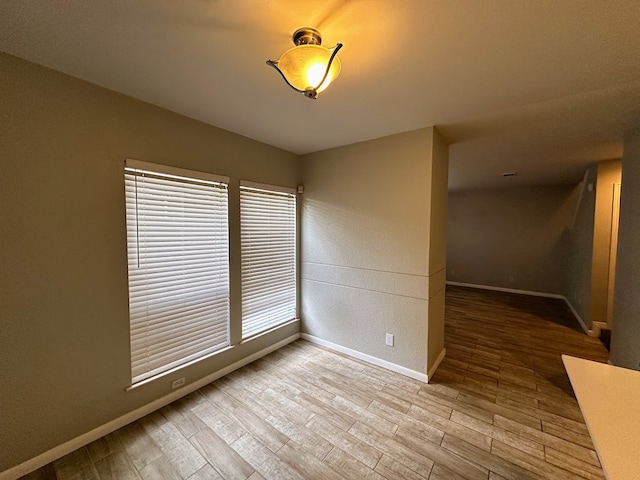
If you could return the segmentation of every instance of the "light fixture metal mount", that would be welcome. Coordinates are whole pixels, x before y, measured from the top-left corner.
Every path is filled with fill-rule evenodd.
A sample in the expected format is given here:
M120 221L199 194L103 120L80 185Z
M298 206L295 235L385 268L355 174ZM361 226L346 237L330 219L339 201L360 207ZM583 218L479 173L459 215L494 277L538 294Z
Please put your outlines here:
M302 27L295 31L293 35L293 41L296 46L303 45L321 45L322 39L319 31L313 28L309 27Z
M267 60L266 64L276 69L288 85L297 92L302 93L308 98L314 99L340 74L341 64L337 54L343 45L338 42L334 48L321 47L322 39L320 33L316 29L309 27L303 27L294 32L292 39L295 46L284 52L277 61Z

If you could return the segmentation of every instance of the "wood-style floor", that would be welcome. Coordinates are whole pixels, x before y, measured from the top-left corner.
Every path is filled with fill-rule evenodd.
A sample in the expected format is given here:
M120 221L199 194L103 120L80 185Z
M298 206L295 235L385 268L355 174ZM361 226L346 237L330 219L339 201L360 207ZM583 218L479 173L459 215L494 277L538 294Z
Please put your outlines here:
M168 406L24 477L30 479L252 479L454 479L503 480L604 478L590 438L560 359L561 352L605 362L608 355L603 345L582 333L562 301L453 287L447 287L446 356L430 386L300 340L209 385Z

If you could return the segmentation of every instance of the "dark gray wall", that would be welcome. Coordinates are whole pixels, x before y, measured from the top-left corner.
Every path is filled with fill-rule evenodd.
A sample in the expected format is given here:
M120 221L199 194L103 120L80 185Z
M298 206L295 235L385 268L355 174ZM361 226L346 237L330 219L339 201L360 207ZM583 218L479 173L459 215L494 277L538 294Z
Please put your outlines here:
M447 260L447 280L457 282L556 294L563 294L564 274L568 246L566 231L570 225L575 211L576 197L575 186L563 185L449 192L449 201Z
M571 228L567 232L568 253L564 278L564 287L562 292L582 320L586 328L591 328L590 311L592 267L595 207L595 186L589 191L589 185L595 185L597 177L597 167L593 166L586 173L585 179L577 188L579 203Z
M613 318L612 340L611 347L611 361L616 365L636 370L640 369L640 131L636 131L625 143L623 162L620 221Z

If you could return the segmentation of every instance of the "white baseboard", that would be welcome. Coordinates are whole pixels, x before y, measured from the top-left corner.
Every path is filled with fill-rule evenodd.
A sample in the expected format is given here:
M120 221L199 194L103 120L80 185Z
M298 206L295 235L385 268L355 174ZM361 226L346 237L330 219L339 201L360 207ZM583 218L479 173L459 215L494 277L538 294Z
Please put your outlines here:
M446 350L444 347L438 356L434 364L427 374L427 381L432 378L440 364L442 362L446 355Z
M446 281L447 285L457 286L480 289L487 290L498 291L502 292L519 294L542 297L560 299L564 299L564 295L542 292L530 291L526 290L516 289L485 285L464 283L451 281Z
M586 334L591 337L599 337L599 331L589 330L585 323L581 317L567 298L563 296L563 299L567 305L585 333Z
M599 337L599 331L593 330L589 330L581 317L570 302L564 295L541 292L530 291L483 285L463 283L459 282L447 281L446 284L449 285L488 290L527 295L550 298L561 299L565 302L580 325L583 330L588 336L595 337Z
M389 370L426 383L428 383L428 377L423 373L416 371L407 368L360 352L319 338L302 332L301 337L310 342L323 346L327 348L350 356Z
M0 473L0 480L14 480L66 455L98 439L143 417L216 380L280 348L300 338L300 334L295 334L287 338L238 361L184 387L111 421L49 450L29 460Z
M592 324L592 329L595 333L596 334L594 335L599 337L602 330L610 329L609 328L608 323L604 322L593 321Z

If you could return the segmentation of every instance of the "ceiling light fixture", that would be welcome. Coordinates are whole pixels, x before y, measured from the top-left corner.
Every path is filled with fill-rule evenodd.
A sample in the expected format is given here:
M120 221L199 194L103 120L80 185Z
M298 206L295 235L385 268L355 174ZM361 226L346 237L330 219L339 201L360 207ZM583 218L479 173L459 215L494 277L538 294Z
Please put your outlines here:
M294 31L293 40L295 46L283 53L277 61L267 60L267 64L277 70L289 86L298 92L303 94L308 98L315 99L320 92L324 91L333 80L341 73L341 61L336 55L343 45L338 42L332 49L321 46L321 34L316 30L309 27L304 27Z

